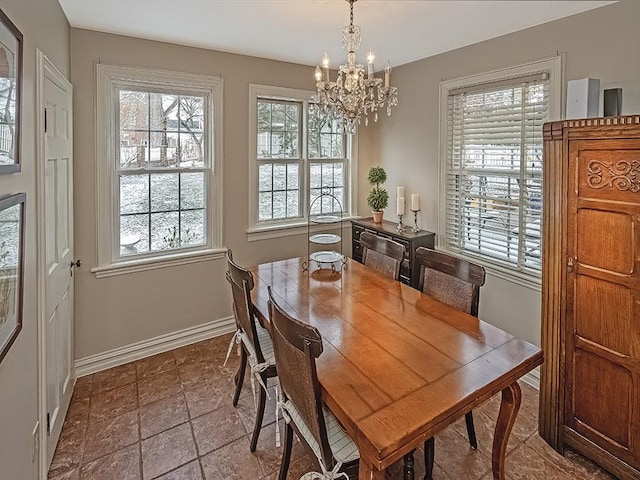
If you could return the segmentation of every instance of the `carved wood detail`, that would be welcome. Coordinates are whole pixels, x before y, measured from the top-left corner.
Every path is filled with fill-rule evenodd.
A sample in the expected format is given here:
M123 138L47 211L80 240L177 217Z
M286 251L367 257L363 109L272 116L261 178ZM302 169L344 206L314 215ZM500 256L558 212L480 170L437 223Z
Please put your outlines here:
M588 184L595 189L600 189L608 187L616 188L621 191L629 191L636 193L640 191L640 161L619 161L614 163L597 160L592 160L588 166Z
M620 125L634 125L640 124L640 115L631 115L627 116L594 118L570 120L563 122L564 126L570 128L593 127L615 126Z

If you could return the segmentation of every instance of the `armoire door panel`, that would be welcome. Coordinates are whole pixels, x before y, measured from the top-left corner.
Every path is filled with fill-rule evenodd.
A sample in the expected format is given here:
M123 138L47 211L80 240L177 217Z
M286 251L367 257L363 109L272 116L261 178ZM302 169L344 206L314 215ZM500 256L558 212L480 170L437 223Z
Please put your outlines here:
M574 357L572 389L572 402L573 418L575 422L574 429L597 443L609 442L614 446L629 450L631 435L631 421L633 413L633 381L631 373L621 366L588 352L576 350ZM584 428L581 424L589 428Z
M629 275L634 271L635 253L634 225L633 217L625 213L591 209L579 209L576 216L577 230L577 260L579 264L594 267L623 275Z
M576 279L576 298L580 299L575 306L575 332L582 337L622 355L629 356L631 352L632 330L634 303L632 292L625 286L584 275L578 275Z
M583 197L596 197L609 200L633 203L637 202L637 196L640 191L640 150L626 149L605 151L599 150L584 150L580 152L578 174L578 196Z

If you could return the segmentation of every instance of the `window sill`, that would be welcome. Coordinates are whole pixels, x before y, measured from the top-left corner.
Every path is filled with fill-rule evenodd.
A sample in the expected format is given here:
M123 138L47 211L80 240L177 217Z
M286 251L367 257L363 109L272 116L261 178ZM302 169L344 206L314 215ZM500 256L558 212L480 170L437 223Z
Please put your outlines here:
M224 248L217 248L215 249L208 249L195 252L187 252L171 254L167 254L159 257L122 261L108 265L95 267L90 270L98 279L129 274L169 267L178 266L207 261L222 259L227 250Z
M541 278L536 276L518 272L490 263L484 263L487 273L499 278L535 291L541 292L542 281Z
M249 242L298 235L305 235L309 226L307 222L298 222L294 224L280 225L274 225L257 227L247 230L247 238ZM360 218L359 216L346 216L342 218L343 228L345 227L350 228L350 220ZM321 225L315 224L310 226L310 231L312 232L326 230L326 225Z

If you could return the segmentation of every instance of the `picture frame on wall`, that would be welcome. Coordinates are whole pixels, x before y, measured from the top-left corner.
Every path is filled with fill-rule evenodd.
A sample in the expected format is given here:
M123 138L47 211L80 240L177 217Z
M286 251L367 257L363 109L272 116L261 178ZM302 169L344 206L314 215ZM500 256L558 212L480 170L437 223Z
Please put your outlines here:
M21 193L0 198L0 363L3 360L22 328L24 285L24 241L26 194Z
M23 38L22 34L6 15L0 9L0 174L15 173L20 171L21 167L20 158L21 116L22 64Z

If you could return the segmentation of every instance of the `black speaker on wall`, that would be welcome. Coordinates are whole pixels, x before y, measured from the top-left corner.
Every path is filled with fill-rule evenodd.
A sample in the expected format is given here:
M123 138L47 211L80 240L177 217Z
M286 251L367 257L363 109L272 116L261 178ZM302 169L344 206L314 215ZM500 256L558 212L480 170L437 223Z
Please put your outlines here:
M621 115L622 109L622 88L616 88L612 89L604 89L604 117L613 116L617 116Z

